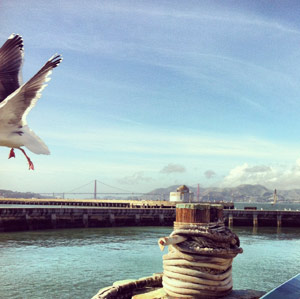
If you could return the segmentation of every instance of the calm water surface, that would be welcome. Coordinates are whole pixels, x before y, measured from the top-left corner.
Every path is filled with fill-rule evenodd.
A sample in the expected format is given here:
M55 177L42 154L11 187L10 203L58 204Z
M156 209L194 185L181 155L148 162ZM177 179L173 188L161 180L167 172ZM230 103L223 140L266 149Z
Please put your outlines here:
M117 280L147 276L153 273L162 271L162 254L157 245L158 237L166 236L172 231L172 227L125 227L123 228L109 228L87 229L57 230L9 233L0 233L0 298L91 298L100 288L110 285ZM279 230L275 228L259 228L256 232L251 228L233 228L240 237L244 253L235 258L233 269L234 288L250 288L267 291L300 272L300 229L283 228Z

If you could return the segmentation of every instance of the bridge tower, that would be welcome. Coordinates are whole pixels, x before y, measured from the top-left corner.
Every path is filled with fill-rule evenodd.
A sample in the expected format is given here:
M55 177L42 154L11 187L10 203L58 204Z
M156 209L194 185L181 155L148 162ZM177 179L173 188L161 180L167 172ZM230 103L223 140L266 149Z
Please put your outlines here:
M95 180L94 183L94 199L97 199L97 180Z

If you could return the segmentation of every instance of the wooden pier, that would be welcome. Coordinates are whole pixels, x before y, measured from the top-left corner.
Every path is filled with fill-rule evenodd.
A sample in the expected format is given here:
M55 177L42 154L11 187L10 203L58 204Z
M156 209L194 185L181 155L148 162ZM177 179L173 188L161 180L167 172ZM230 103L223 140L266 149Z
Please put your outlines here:
M0 231L10 231L27 230L48 229L69 228L92 227L125 226L145 226L150 225L171 226L175 218L175 209L169 208L134 208L112 207L86 207L54 206L52 207L35 207L17 208L19 207L0 208Z
M229 226L252 226L256 227L261 226L268 226L272 227L276 226L279 227L283 226L290 227L300 227L300 211L285 211L277 210L279 211L257 210L224 210L224 215L225 223Z
M93 227L122 226L134 226L138 225L143 226L172 226L176 216L176 203L167 201L105 200L46 199L10 199L0 198L0 231L11 231L66 228ZM255 226L300 227L300 211L278 211L256 210L235 210L232 203L224 203L224 209L223 213L225 222L228 226Z

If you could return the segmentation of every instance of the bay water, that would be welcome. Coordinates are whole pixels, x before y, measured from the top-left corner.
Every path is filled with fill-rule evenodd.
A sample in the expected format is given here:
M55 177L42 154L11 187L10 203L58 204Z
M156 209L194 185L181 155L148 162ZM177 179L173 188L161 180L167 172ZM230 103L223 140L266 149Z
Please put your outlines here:
M157 244L158 238L170 234L172 227L123 227L116 228L76 229L0 233L0 298L91 298L99 289L109 285L118 280L148 276L162 271L162 256L165 252L160 251ZM300 272L300 228L268 228L236 227L232 229L239 235L244 253L239 255L234 259L233 270L234 289L253 289L267 291L275 287Z

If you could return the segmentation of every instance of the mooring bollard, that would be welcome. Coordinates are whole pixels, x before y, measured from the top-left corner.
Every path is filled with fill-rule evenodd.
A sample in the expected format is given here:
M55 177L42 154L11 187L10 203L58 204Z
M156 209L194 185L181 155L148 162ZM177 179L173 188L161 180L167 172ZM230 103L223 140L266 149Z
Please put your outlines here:
M169 253L163 256L163 287L166 293L172 298L219 298L228 295L232 289L232 262L234 257L243 251L239 246L239 237L223 224L223 205L199 204L178 204L176 207L176 220L174 223L174 230L169 237L159 239L159 246L163 250L164 246L169 245Z

